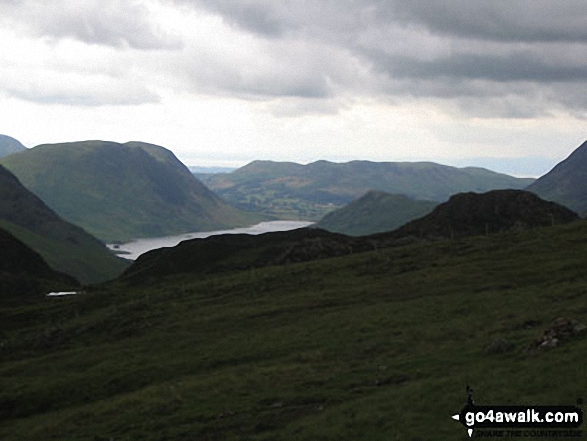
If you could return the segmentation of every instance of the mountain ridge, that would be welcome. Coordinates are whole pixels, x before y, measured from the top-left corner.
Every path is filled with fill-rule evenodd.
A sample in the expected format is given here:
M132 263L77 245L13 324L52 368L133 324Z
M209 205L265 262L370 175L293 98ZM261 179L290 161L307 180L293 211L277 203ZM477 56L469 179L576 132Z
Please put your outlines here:
M567 158L560 162L551 170L525 189L545 199L560 203L577 212L584 215L587 211L587 141L585 141L570 154Z
M0 157L2 157L15 153L26 150L26 148L21 142L16 139L9 136L0 134Z
M196 179L171 151L157 145L133 141L123 144L106 141L94 140L59 144L44 144L0 160L9 169L30 189L66 220L81 226L89 232L104 241L122 241L142 237L160 236L249 225L265 219L260 215L242 212L228 205Z
M113 278L120 274L129 263L117 257L108 250L104 244L79 227L64 220L52 210L39 198L23 186L16 176L0 165L0 227L6 230L28 246L43 256L44 260L57 271L68 274L85 283L94 283Z
M428 200L442 202L454 194L465 191L484 191L507 188L522 189L535 180L528 178L518 178L476 167L459 168L428 162L377 162L360 160L343 163L337 163L321 160L305 165L289 162L277 162L256 160L232 172L203 178L206 185L232 204L241 208L266 213L277 217L315 220L363 195L371 189L397 194L403 194L413 199Z

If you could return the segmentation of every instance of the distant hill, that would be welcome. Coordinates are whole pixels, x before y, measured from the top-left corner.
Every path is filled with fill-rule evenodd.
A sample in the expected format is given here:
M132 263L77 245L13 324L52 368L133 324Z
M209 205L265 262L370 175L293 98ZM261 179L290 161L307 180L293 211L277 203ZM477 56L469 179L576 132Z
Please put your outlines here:
M337 232L353 236L361 236L394 230L410 221L421 217L432 211L438 204L438 202L415 200L403 195L398 195L372 190L360 198L341 208L329 213L314 226L333 232Z
M514 229L521 229L569 223L578 219L578 215L565 207L552 202L545 201L532 193L520 190L495 190L483 194L469 193L464 193L453 196L446 202L437 206L432 212L401 227L387 236L398 238L409 236L428 238L434 238L441 237L445 238L469 236L496 233Z
M41 256L7 231L0 228L0 302L4 303L8 297L14 297L25 298L37 294L43 294L52 289L64 289L78 286L78 282L71 277L51 269Z
M264 218L260 215L243 212L228 205L198 181L182 163L168 150L159 146L138 142L122 144L102 141L85 141L70 143L41 145L21 153L4 158L0 162L13 172L25 185L65 219L82 227L103 241L124 241L133 238L178 234L193 231L204 231L250 225Z
M214 175L202 178L204 183L222 197L240 208L269 214L282 218L318 220L331 211L344 205L361 196L371 189L396 194L403 194L413 199L444 201L454 194L467 191L483 192L494 189L521 189L532 183L534 179L518 178L475 167L458 168L429 162L384 162L354 161L346 163L334 163L326 161L318 161L307 165L285 162L255 161L231 173Z
M527 190L532 192L547 200L558 202L581 214L587 213L587 141L572 152L570 156L558 164L549 172L527 187Z
M447 202L439 204L429 214L408 223L393 231L357 237L336 233L313 227L257 235L239 234L226 234L184 241L173 247L155 249L140 255L117 281L134 285L149 284L155 279L161 282L162 278L179 274L200 276L248 270L252 279L256 278L255 269L321 260L370 251L407 246L420 242L430 244L435 241L508 232L520 232L534 228L558 226L580 220L578 215L561 205L543 200L531 193L521 190L495 190L481 194L469 192L454 195Z
M519 190L496 190L484 194L466 193L455 195L447 202L439 205L429 214L391 232L359 237L352 237L315 228L305 228L283 232L276 232L259 235L223 235L185 241L174 247L152 250L140 256L119 279L133 283L144 283L156 278L177 274L202 274L218 273L317 260L406 244L416 240L447 238L490 234L511 230L563 224L579 219L575 213L555 203L544 201L532 193Z
M25 146L17 140L13 138L6 135L0 135L0 157L2 157L25 150L27 150Z
M14 175L0 165L0 227L8 231L37 252L56 270L68 274L85 283L94 283L114 278L120 274L128 264L125 260L118 258L107 249L105 245L80 228L63 220L42 201L22 185Z

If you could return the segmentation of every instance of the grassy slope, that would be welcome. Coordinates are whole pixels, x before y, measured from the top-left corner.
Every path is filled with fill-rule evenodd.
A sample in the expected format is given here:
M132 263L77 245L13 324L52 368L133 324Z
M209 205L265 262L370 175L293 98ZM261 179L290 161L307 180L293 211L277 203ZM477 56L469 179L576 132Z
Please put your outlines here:
M259 211L286 218L305 218L317 220L334 209L350 202L371 190L376 190L406 195L414 199L443 201L453 194L465 191L484 191L501 188L523 188L534 180L517 178L476 167L458 168L427 162L379 163L367 161L353 161L341 164L319 161L306 165L285 162L255 161L231 173L217 175L206 178L205 184L230 202L242 208Z
M12 305L20 305L39 295L45 294L51 290L59 290L76 288L80 285L75 279L62 273L57 272L50 268L40 255L4 229L0 228L0 300L5 307Z
M94 283L112 279L118 276L127 266L127 262L117 257L112 253L99 241L80 228L63 220L35 195L28 190L9 172L0 165L0 226L10 232L27 245L42 255L52 268L72 276L84 283Z
M12 308L0 307L0 438L6 440L51 439L102 440L111 437L118 440L336 440L340 439L383 440L467 439L463 427L450 418L465 402L465 384L473 385L477 404L571 404L585 395L586 381L584 363L587 338L579 336L551 350L530 354L523 351L559 315L587 322L586 276L587 222L581 221L564 226L407 246L302 264L260 269L219 276L178 277L139 287L111 284L79 297L42 299L35 305ZM516 350L503 354L488 354L483 349L497 337L513 342Z
M585 142L574 151L568 158L556 165L553 169L527 188L527 190L532 192L545 199L554 201L564 205L577 212L583 214L587 213L587 142Z
M125 240L133 238L177 234L189 231L218 229L252 224L260 220L261 216L242 212L227 205L201 184L171 152L161 147L137 142L122 144L100 141L81 142L38 146L25 152L2 159L2 163L18 177L24 185L35 193L60 215L71 222L81 226L104 241Z
M57 237L52 237L39 234L15 224L0 220L0 227L10 232L17 237L24 243L36 251L56 270L71 275L83 283L97 283L113 279L120 275L130 263L114 255L104 245L96 245L93 241L85 240L73 242Z
M387 193L375 191L371 191L360 198L341 208L329 213L314 226L331 231L356 236L368 235L393 230L410 221L428 214L438 203L430 201L417 201L402 195L394 195Z

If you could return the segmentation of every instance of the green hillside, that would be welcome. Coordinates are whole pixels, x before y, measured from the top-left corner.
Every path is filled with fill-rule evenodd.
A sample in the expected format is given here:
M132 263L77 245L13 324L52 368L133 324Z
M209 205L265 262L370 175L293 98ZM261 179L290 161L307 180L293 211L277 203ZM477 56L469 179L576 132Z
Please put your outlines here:
M587 221L572 224L469 238L416 243L331 259L206 275L161 277L136 287L119 282L97 287L80 296L41 299L35 304L16 307L0 306L0 438L4 440L281 440L468 440L464 427L450 418L466 401L465 385L472 385L477 405L575 405L587 386L584 367L587 315L585 280ZM555 343L544 344L548 335L557 337Z
M20 241L10 233L0 228L0 302L5 305L21 305L27 303L37 297L53 290L73 289L80 284L72 277L53 271L40 255Z
M558 164L549 172L530 185L527 189L545 199L554 201L564 205L573 210L583 214L587 213L587 141L580 146L567 158Z
M395 195L379 191L372 190L345 206L329 213L314 225L329 231L355 236L361 236L393 230L410 221L426 215L436 206L438 202L415 200L402 195Z
M243 209L262 212L282 218L318 220L331 211L351 202L372 189L395 194L403 194L413 199L439 201L445 201L453 194L468 191L482 192L494 189L523 188L532 183L534 179L522 179L476 167L457 168L429 162L384 162L354 161L346 163L334 163L326 161L319 161L305 165L287 162L255 161L231 173L224 173L201 178L205 184L226 200Z
M56 270L74 277L84 283L95 283L115 278L128 266L127 262L117 257L107 249L105 245L80 228L65 221L61 218L36 196L24 187L12 173L0 165L0 227L10 232L20 240L40 254L50 266Z
M13 138L6 135L0 135L0 157L2 157L15 153L26 150L25 146L17 140Z
M67 220L82 227L103 241L122 241L134 238L178 234L190 231L203 231L249 225L263 219L260 215L242 212L229 206L200 183L170 151L158 146L136 142L122 144L100 141L86 141L73 143L42 145L4 159L0 162L17 175L24 185L36 194L61 216Z

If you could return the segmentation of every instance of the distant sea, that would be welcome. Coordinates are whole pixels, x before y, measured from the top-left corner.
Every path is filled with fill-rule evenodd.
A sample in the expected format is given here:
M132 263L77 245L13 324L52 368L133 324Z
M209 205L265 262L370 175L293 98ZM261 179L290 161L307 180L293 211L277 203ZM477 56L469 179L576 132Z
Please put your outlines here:
M199 238L204 238L215 235L226 234L247 234L256 235L271 232L292 230L309 226L313 222L297 221L269 221L248 227L224 230L188 233L176 236L169 236L153 238L139 239L123 244L107 244L108 248L112 250L124 258L134 260L142 254L148 251L159 248L177 246L181 241Z

